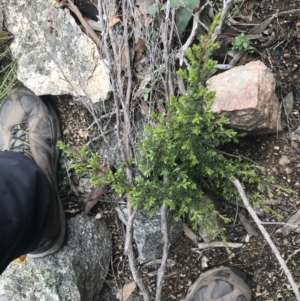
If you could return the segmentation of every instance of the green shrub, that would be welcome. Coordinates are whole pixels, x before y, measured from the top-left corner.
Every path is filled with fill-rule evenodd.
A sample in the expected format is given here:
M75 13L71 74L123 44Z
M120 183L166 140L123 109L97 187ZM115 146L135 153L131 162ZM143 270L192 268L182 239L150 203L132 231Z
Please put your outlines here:
M204 200L204 194L211 192L218 195L225 200L234 199L239 195L230 180L237 178L243 183L248 183L254 185L253 201L262 201L266 188L271 196L270 191L259 174L260 169L252 164L246 163L240 159L229 158L218 152L218 148L228 142L237 142L237 132L227 127L229 121L226 117L216 118L213 114L211 109L216 93L207 90L205 83L216 62L209 58L211 54L219 45L211 42L211 30L207 37L201 37L199 44L188 49L186 53L190 66L185 70L181 69L177 72L186 82L189 93L178 97L173 95L166 104L166 113L151 113L154 126L149 124L145 127L146 137L136 145L140 153L138 158L129 158L128 162L135 171L134 183L130 184L127 180L124 171L125 163L119 161L116 172L109 171L95 153L90 154L84 146L79 153L74 153L68 146L60 141L59 146L72 158L73 162L70 167L75 169L75 173L84 173L90 175L92 183L96 186L108 184L120 195L129 194L132 206L137 206L142 210L155 214L164 202L168 207L172 217L177 220L188 217L195 227L200 221L206 231L215 230L217 217L228 222L228 219L215 210L213 205ZM271 182L270 178L265 180ZM218 231L213 231L217 235Z
M250 46L250 41L248 37L244 36L244 33L241 33L241 35L235 37L235 38L232 43L232 48L233 50L248 51L252 49L251 44Z

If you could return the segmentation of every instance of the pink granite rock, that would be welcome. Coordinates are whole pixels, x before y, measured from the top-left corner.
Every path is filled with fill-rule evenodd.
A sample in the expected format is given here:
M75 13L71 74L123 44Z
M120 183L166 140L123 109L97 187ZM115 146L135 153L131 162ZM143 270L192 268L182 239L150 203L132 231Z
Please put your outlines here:
M242 66L236 67L230 70L210 78L207 82L207 86L210 91L216 91L216 97L212 109L217 116L225 116L229 118L231 127L257 134L268 133L274 133L282 130L280 114L281 112L280 105L275 90L276 82L271 70L264 65L261 61L255 61Z

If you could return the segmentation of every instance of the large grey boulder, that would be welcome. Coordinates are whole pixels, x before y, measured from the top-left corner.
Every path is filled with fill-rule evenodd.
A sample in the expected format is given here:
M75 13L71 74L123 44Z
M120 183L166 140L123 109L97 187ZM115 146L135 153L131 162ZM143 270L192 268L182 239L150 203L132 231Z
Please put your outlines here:
M11 263L0 277L0 301L7 301L100 301L99 294L108 271L111 254L111 235L104 222L91 218L85 218L78 216L68 220L68 239L66 245L55 254L39 259L26 258L21 264Z
M268 133L274 133L282 130L280 115L281 111L279 102L275 90L276 82L271 70L264 65L261 61L255 61L242 66L236 67L218 75L211 77L207 82L207 86L210 91L216 91L216 97L211 110L218 116L225 116L229 118L231 127L237 129L257 134Z
M138 212L135 217L133 224L133 237L137 247L138 253L138 259L141 264L157 259L162 257L163 244L163 240L161 230L161 223L159 214L153 216L140 212ZM183 233L183 226L182 222L173 222L170 226L170 243L173 244ZM115 208L117 212L119 218L126 226L127 218L127 208L123 206Z
M99 53L94 43L80 28L77 24L67 8L58 8L53 4L57 1L43 0L5 0L5 5L3 5L6 27L14 36L14 40L11 46L12 56L18 60L18 67L17 76L20 81L37 95L57 95L70 94L74 96L82 96L87 97L94 102L106 99L111 89L108 68L100 57Z

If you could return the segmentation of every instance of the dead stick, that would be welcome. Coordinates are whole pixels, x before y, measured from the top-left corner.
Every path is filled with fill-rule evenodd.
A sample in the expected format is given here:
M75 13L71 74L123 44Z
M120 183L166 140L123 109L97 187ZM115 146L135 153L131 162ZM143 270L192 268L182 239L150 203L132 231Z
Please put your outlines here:
M221 33L222 29L223 26L228 13L234 1L235 0L224 0L224 7L223 7L221 16L220 21L217 27L216 27L212 36L212 41L214 42L217 38L220 33Z
M150 296L149 292L142 279L142 276L140 272L137 267L136 259L133 251L132 242L132 237L133 221L138 208L134 208L131 214L128 218L126 226L125 250L124 252L128 257L130 269L134 280L138 286L142 293L144 300L145 301L150 301ZM130 203L130 200L126 201Z
M204 243L198 243L198 248L201 249L213 248L220 247L238 248L243 246L243 244L241 243L234 243L228 242L224 243L220 241L214 241L216 242Z
M160 211L161 215L161 230L163 237L163 252L162 261L158 272L156 288L156 294L155 301L161 301L162 289L165 275L166 265L168 257L170 244L169 241L168 224L167 217L168 207L164 202L161 207ZM170 75L169 54L168 31L169 20L170 10L170 0L167 0L167 5L166 10L165 21L163 31L163 39L164 49L163 54L165 66L165 86L166 100L169 101L170 99L170 94L173 94L174 92L172 81Z
M246 208L253 219L256 223L259 229L271 248L277 259L281 267L285 273L292 288L295 295L297 301L300 301L300 295L297 284L296 284L290 271L287 266L285 261L284 261L275 245L271 239L268 233L262 225L260 220L251 206L249 202L246 197L245 193L239 181L240 180L234 179L233 183L237 189L241 197Z
M183 56L184 56L186 51L190 46L194 39L197 33L199 20L199 17L201 13L206 7L206 6L211 3L207 2L199 9L199 11L194 14L193 17L193 23L191 32L189 36L189 37L185 43L180 49L176 56L180 58L180 67L183 63Z
M75 4L70 0L68 0L68 6L73 13L77 16L82 25L85 29L88 34L92 39L98 47L101 51L102 49L102 43L99 38L95 32L83 17L81 13Z
M160 209L161 217L161 233L162 231L164 245L163 246L163 254L161 263L160 267L158 271L157 279L156 292L156 301L160 301L162 292L163 283L165 276L166 265L168 257L169 249L170 245L169 238L169 233L167 217L167 206L164 202Z
M163 55L165 66L165 83L164 81L165 88L166 100L169 101L170 93L171 92L172 93L171 89L173 89L172 86L169 81L170 80L169 63L169 54L168 35L169 18L170 10L170 0L167 0L167 6L166 11L165 22L163 25L162 35L162 39L164 47L163 51Z
M131 59L129 47L128 26L128 21L127 14L129 14L129 10L128 7L130 3L124 0L122 2L123 15L124 37L124 43L126 59L126 75L128 80L127 83L126 97L124 103L122 98L120 99L124 112L124 119L125 125L124 129L125 151L126 175L128 181L131 185L133 182L133 176L132 171L127 161L128 159L132 157L132 151L130 143L131 126L130 113L131 98L132 82L132 76ZM127 193L127 207L128 219L126 227L125 253L128 257L130 268L134 279L141 291L143 295L144 301L150 301L150 296L149 292L142 279L142 276L139 270L138 270L135 256L133 252L132 241L133 221L135 217L137 211L137 207L133 208L131 206L131 202L130 197Z

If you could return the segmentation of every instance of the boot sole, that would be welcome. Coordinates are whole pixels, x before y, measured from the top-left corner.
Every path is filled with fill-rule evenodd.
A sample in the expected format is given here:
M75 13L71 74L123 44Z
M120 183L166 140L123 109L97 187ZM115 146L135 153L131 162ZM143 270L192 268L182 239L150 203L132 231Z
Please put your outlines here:
M190 301L195 300L194 298L196 294L201 288L205 286L209 283L216 280L223 280L229 283L237 289L241 293L239 294L244 294L248 301L251 301L251 282L245 273L233 267L220 267L208 271L202 274L192 285L189 289L186 297L183 301ZM226 301L235 301L231 293L229 293L220 299ZM197 299L197 301L212 301L214 300L205 296L203 300Z

